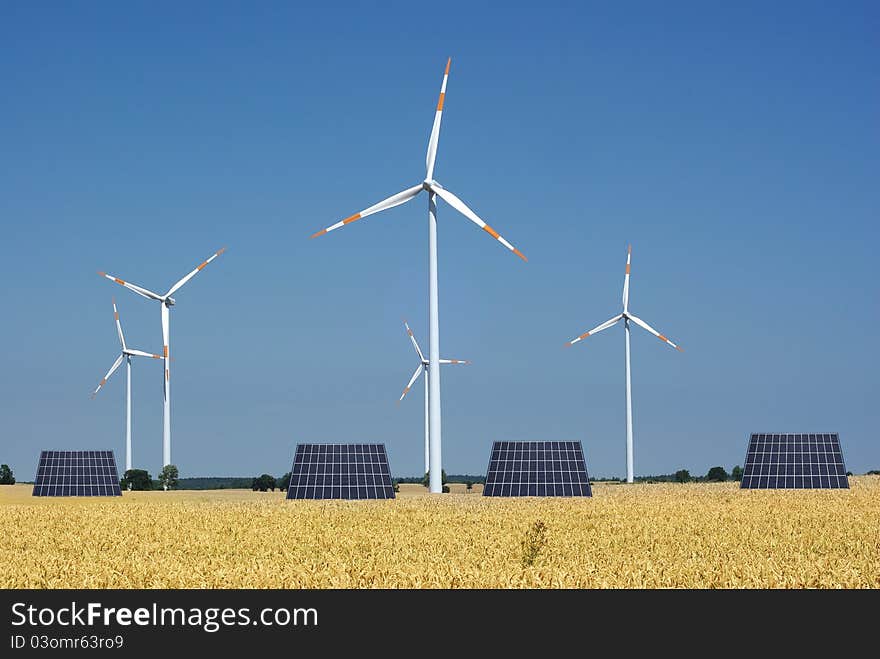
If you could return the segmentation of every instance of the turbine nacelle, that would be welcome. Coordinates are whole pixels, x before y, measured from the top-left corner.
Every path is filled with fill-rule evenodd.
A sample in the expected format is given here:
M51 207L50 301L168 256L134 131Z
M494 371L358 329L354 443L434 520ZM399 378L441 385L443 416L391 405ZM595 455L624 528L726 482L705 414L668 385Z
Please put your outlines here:
M175 305L176 303L175 299L171 297L167 297L163 299L163 303L169 308Z

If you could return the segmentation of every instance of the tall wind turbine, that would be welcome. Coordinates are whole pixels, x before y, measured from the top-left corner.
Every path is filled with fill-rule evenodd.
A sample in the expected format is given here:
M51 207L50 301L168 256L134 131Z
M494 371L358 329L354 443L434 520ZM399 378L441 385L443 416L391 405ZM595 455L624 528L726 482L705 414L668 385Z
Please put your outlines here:
M422 182L388 198L313 234L311 238L320 236L368 216L400 205L414 198L424 190L428 193L429 265L429 380L430 466L429 473L430 493L442 493L441 427L439 335L439 323L436 196L439 197L522 259L527 260L525 256L471 210L463 201L440 185L433 177L434 166L437 152L441 121L451 60L447 62L428 146L426 160L426 177Z
M608 320L589 331L582 334L566 344L566 348L588 337L613 326L622 319L624 321L625 333L626 389L626 457L627 483L633 483L633 444L631 390L630 343L630 321L641 327L655 336L665 343L679 351L684 351L681 347L658 332L645 322L628 311L629 289L629 284L631 268L631 246L628 247L622 299L623 305L622 313Z
M104 376L91 396L93 399L125 359L126 365L126 410L125 414L126 434L126 471L132 470L131 415L131 356L137 356L148 357L161 360L162 356L127 347L124 336L116 304L115 297L112 301L117 332L122 349L121 353L105 376Z
M175 304L175 300L171 296L193 277L227 249L224 247L216 252L189 273L174 284L163 296L149 290L103 272L99 271L99 275L117 283L145 298L160 302L163 339L163 353L165 370L164 375L163 453L163 466L171 463L170 391L170 350L169 309Z
M425 472L430 472L430 444L429 440L430 434L429 411L429 378L430 362L424 356L413 334L406 321L404 322L407 333L420 360L420 364L416 369L397 403L401 402L410 390L413 384L420 374L424 373L424 399L425 449ZM469 360L447 359L440 359L439 364L469 364Z

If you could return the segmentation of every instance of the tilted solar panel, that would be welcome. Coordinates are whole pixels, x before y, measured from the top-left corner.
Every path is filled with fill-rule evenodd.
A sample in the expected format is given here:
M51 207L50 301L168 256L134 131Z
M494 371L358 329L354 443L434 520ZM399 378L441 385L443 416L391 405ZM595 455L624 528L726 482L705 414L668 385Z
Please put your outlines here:
M106 450L80 451L62 451L48 450L41 452L33 490L33 496L121 496L118 473L113 452Z
M287 499L394 499L395 495L386 450L384 444L299 444L295 453Z
M500 441L493 443L483 495L504 497L525 496L592 496L591 488L586 468L581 442L555 442L551 441L515 442Z
M814 434L760 433L751 435L744 465L741 489L833 489L850 487L837 433Z

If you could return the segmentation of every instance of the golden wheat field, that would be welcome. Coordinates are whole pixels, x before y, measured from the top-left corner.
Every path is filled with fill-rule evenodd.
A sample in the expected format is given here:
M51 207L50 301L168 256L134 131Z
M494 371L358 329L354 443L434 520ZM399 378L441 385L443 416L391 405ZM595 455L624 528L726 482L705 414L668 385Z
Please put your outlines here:
M393 501L285 501L282 494L244 491L132 492L115 499L55 499L30 497L31 485L0 486L0 585L4 588L403 588L671 588L877 588L880 584L880 476L852 477L849 491L740 491L735 484L595 484L593 499L496 499L463 492L429 497L420 486L410 486Z

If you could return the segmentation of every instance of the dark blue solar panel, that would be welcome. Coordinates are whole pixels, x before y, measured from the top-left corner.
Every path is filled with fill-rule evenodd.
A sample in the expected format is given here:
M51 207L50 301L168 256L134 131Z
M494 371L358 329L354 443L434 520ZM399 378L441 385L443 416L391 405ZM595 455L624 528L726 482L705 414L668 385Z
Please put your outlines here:
M287 499L391 499L395 497L386 450L384 444L299 444L296 449Z
M760 433L751 435L744 465L741 489L830 489L849 488L847 474L837 433L796 434L782 433L775 434Z
M41 451L32 496L121 496L118 473L113 452L105 450L95 451Z
M581 442L502 442L493 443L483 496L513 497L518 496L591 496L591 488L586 468Z

